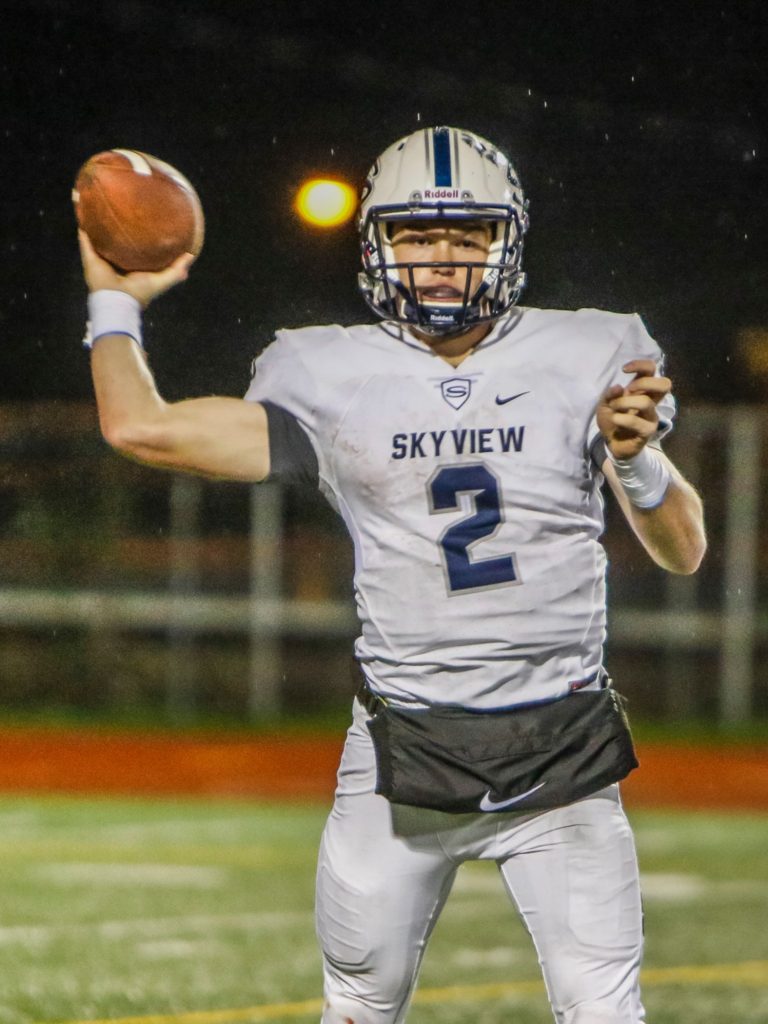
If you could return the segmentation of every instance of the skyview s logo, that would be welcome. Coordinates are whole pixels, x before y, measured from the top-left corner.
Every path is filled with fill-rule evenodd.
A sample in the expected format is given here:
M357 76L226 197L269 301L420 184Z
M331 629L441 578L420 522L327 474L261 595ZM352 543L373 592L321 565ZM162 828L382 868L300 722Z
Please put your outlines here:
M470 396L472 381L468 378L452 378L440 382L440 386L443 399L456 410L460 409L466 402Z

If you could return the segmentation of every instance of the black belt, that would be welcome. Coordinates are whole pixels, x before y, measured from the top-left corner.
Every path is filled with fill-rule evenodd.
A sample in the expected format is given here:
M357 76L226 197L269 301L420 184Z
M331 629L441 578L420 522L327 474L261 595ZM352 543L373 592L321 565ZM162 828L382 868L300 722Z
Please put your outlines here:
M350 664L351 674L354 682L358 684L355 695L357 699L369 714L369 715L374 716L385 706L386 702L371 691L368 686L366 677L357 659L353 657Z
M368 687L367 680L358 662L353 658L352 668L353 678L359 683L355 695L357 699L371 716L375 716L388 703L377 695ZM601 678L601 689L611 685L611 680L604 671ZM582 682L582 686L594 681L594 677ZM573 690L581 688L573 685Z
M375 716L385 705L384 701L370 690L363 679L359 685L355 695L357 699L371 716Z

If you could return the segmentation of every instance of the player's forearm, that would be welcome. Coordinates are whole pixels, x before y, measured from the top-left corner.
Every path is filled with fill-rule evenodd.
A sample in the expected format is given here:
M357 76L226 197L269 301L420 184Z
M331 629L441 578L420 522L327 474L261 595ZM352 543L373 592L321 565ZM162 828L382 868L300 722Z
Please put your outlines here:
M202 398L173 403L166 403L160 395L141 349L126 336L106 336L93 345L92 372L102 433L108 443L127 457L160 468L184 471L217 478L259 482L269 474L269 456L266 414L260 405L231 398Z
M634 530L648 552L657 564L668 571L683 574L690 574L698 569L706 550L706 540L701 499L692 487L678 473L674 473L662 503L652 510L629 507L629 520Z
M141 348L127 335L104 336L94 345L91 358L91 368L102 434L111 445L120 450L129 450L142 444L144 438L150 439L161 425L166 405L158 392Z

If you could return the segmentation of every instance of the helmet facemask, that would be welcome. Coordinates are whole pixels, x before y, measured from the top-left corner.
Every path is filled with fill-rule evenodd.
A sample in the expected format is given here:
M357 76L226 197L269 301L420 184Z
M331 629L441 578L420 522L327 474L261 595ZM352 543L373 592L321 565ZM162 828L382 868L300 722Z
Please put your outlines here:
M425 334L443 335L459 333L479 323L496 320L516 302L525 282L525 276L520 267L523 231L516 211L508 207L478 208L457 203L420 204L407 207L372 207L362 227L362 256L364 269L359 276L359 287L368 304L380 316L416 327ZM491 230L491 240L487 258L483 261L415 261L407 263L397 261L391 239L392 232L410 221L422 223L431 220L459 227L463 221L488 224ZM419 297L414 276L414 268L432 268L451 267L457 271L457 289L463 293L456 302L443 300L431 302ZM481 281L476 286L472 280L479 266L483 268Z

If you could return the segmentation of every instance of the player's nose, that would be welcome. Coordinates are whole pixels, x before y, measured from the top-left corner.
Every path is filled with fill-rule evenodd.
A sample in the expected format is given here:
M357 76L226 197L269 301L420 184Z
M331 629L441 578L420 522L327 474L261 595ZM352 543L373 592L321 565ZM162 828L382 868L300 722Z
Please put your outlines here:
M453 276L455 272L455 267L450 264L456 258L451 243L447 240L441 240L435 246L433 252L433 258L435 262L444 263L447 265L433 268L433 271L440 277Z
M454 259L454 247L450 239L446 238L440 238L435 243L433 249L433 256L436 261L448 261Z

